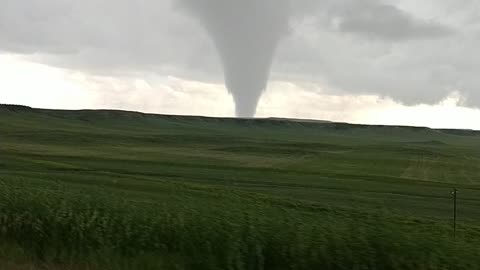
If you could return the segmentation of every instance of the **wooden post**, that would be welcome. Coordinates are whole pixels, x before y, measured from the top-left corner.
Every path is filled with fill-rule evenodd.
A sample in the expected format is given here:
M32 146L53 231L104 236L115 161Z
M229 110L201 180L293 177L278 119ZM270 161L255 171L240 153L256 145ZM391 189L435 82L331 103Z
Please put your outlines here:
M455 187L452 193L453 195L453 205L454 203L453 212L453 224L454 234L454 238L456 238L456 232L457 214L457 193L458 191Z

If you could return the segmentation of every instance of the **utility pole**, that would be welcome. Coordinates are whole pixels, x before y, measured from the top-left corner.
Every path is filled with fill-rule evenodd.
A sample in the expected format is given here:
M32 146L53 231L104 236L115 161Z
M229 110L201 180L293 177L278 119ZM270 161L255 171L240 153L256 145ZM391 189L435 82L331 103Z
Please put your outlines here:
M456 229L457 211L457 195L458 191L455 187L452 193L453 195L453 202L454 206L453 213L453 224L454 234L454 238L456 238Z

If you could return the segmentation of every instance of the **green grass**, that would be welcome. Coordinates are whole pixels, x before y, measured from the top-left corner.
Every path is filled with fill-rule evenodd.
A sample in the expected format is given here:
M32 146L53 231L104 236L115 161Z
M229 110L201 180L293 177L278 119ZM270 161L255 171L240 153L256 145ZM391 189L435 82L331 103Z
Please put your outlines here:
M368 126L328 123L309 123L267 119L253 120L151 115L116 111L66 111L40 110L17 106L0 106L0 241L0 263L67 269L477 269L480 265L480 174L480 133L469 131L435 130L425 128ZM456 241L451 237L452 187L459 188L459 230Z

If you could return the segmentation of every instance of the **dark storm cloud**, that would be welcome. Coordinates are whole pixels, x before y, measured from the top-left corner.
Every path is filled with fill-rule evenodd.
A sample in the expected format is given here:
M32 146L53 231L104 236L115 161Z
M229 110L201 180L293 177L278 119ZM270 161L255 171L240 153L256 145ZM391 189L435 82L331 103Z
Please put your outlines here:
M294 10L300 19L306 16L318 21L320 27L330 26L332 30L347 33L351 33L369 38L375 38L396 41L415 39L426 39L443 37L454 33L453 29L434 21L417 18L406 12L390 4L377 0L303 0L301 4L296 5L296 10Z
M168 0L155 1L151 0L130 1L126 0L107 0L103 1L89 0L76 1L68 0L31 0L27 1L7 0L0 0L0 49L16 53L31 54L40 61L59 66L91 72L104 72L121 70L146 71L160 71L165 70L186 75L200 67L207 69L206 74L211 70L218 72L219 68L207 55L213 55L214 50L204 33L188 17L172 9L172 1Z
M355 33L377 38L392 40L425 39L441 37L452 34L452 30L440 24L427 21L417 20L406 13L392 6L383 4L372 5L365 9L365 3L360 3L351 4L338 18L338 29L343 32Z
M480 106L480 80L476 74L480 66L480 56L477 52L479 45L480 22L477 15L480 11L476 1L467 1L462 5L452 0L414 2L419 9L425 3L435 7L432 16L422 16L417 10L400 8L399 4L410 0L387 1L363 0L300 0L296 1L250 0L141 0L137 1L123 0L85 1L61 0L0 0L0 51L23 54L36 61L92 73L144 73L153 72L193 79L221 81L224 72L231 93L248 93L236 99L246 98L250 104L256 104L257 96L265 87L270 65L275 79L296 81L309 80L327 84L329 89L352 93L372 93L410 103L436 102L454 90L466 96L468 105ZM251 13L252 8L259 13Z

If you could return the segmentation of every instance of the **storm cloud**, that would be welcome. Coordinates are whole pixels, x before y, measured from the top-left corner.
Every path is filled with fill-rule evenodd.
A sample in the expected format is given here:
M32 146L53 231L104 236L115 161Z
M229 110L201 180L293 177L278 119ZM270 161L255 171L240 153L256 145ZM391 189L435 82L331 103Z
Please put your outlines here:
M477 1L429 0L420 2L409 0L390 1L370 0L361 1L347 0L254 1L176 0L144 0L140 1L114 0L97 1L33 0L28 1L0 0L0 52L19 54L33 61L94 74L108 74L114 76L127 76L131 74L154 74L169 75L204 81L222 82L224 75L226 84L238 103L255 105L266 84L270 70L272 80L320 84L331 92L351 94L372 94L391 97L406 104L435 103L455 91L463 96L466 105L476 107L480 105L480 80L476 73L480 68L480 56L477 52L480 42L480 6ZM247 12L241 9L250 2L259 13ZM254 108L246 108L242 115L250 115ZM238 26L248 24L249 33Z

